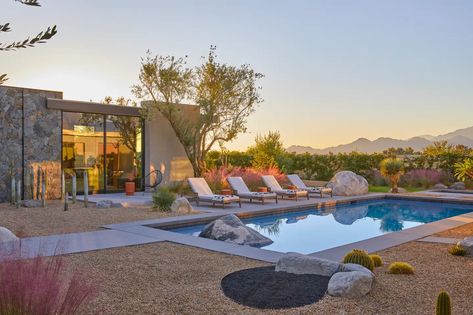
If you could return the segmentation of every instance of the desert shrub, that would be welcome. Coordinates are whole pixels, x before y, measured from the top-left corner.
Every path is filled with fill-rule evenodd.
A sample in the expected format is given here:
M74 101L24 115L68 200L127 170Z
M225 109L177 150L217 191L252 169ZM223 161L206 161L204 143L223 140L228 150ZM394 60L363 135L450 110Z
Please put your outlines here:
M373 260L374 267L379 267L383 265L383 262L381 256L373 254L368 256Z
M445 291L441 291L438 296L437 298L436 305L436 315L451 315L451 302L449 294Z
M153 209L155 209L161 211L167 212L171 210L171 207L176 198L176 195L172 192L171 192L169 188L165 187L159 187L157 192L153 194Z
M382 160L380 164L380 173L388 179L391 184L392 188L392 192L398 192L398 183L400 178L404 171L404 163L402 159L396 158L387 158Z
M434 169L415 169L409 171L401 177L401 186L414 187L429 188L438 183L445 182L446 180L446 176L443 171Z
M366 251L358 249L353 249L353 250L346 254L343 260L343 263L349 263L358 264L363 266L371 271L375 270L374 269L374 263L372 259L368 254Z
M391 274L414 274L414 269L409 263L403 262L394 262L390 264L388 268L388 273Z
M448 252L453 255L456 256L466 256L467 254L467 252L465 248L460 245L456 244L448 249Z
M49 258L37 257L31 260L14 259L5 261L0 264L0 277L2 285L0 287L0 314L24 315L33 314L42 314L46 315L53 314L65 315L78 314L80 306L92 298L95 290L83 276L77 272L67 273L63 260L59 257L51 257Z
M168 185L169 191L177 195L186 195L191 193L192 191L187 181L176 181Z

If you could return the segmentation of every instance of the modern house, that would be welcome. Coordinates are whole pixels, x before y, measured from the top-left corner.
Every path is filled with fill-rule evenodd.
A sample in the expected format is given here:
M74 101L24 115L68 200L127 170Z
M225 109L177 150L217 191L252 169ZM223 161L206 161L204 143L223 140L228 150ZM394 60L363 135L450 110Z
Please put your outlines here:
M183 148L168 122L158 113L150 120L145 121L140 116L140 108L79 101L64 100L62 92L6 86L0 86L0 202L9 198L11 177L22 181L22 194L25 199L30 199L38 193L38 168L46 171L47 189L47 198L52 199L59 198L61 194L61 171L66 173L66 190L70 189L70 175L76 174L79 193L82 189L83 174L87 171L89 182L89 192L96 193L116 192L123 191L125 180L134 179L138 190L143 189L143 181L148 184L154 181L153 175L147 176L154 170L160 170L163 174L164 182L180 181L194 174L192 168ZM198 106L179 104L181 110L191 119L198 116Z

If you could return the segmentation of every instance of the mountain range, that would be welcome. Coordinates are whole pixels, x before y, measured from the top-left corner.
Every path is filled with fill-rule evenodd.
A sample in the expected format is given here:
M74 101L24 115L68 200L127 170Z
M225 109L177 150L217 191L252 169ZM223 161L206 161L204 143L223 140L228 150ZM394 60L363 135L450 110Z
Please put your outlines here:
M441 135L436 136L428 135L421 135L405 140L395 139L386 137L382 137L374 140L370 140L365 138L360 138L350 143L336 146L319 149L308 146L293 145L287 148L288 152L317 154L340 153L348 153L352 152L369 153L381 152L389 148L406 148L410 147L417 151L419 151L436 141L446 141L451 144L456 145L464 145L469 147L473 147L473 126L466 128L460 129Z

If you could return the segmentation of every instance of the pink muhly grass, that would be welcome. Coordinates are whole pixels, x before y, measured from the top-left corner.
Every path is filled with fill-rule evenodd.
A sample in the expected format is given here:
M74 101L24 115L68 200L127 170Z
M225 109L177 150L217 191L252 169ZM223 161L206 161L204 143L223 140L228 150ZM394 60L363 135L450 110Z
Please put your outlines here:
M262 179L262 175L273 175L279 183L283 186L287 184L287 180L285 175L277 168L270 168L261 170L250 167L222 167L210 170L204 174L204 177L213 191L216 192L223 188L228 188L228 183L226 179L229 177L242 177L242 178L249 188L250 190L255 191L259 187L264 185Z
M17 259L4 261L0 263L0 314L17 315L56 315L77 314L79 307L93 296L95 290L81 274L74 272L71 277L66 275L65 265L62 259L58 256L47 258L39 256L29 260L23 260Z

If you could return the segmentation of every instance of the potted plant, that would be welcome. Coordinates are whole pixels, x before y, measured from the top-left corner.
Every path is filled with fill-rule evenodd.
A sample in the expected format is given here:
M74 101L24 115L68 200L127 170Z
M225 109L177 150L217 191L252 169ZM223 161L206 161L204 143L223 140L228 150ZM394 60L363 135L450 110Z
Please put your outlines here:
M134 194L136 190L135 177L136 179L136 168L135 170L129 173L128 172L127 180L125 183L125 191L126 195L130 196L134 195Z

